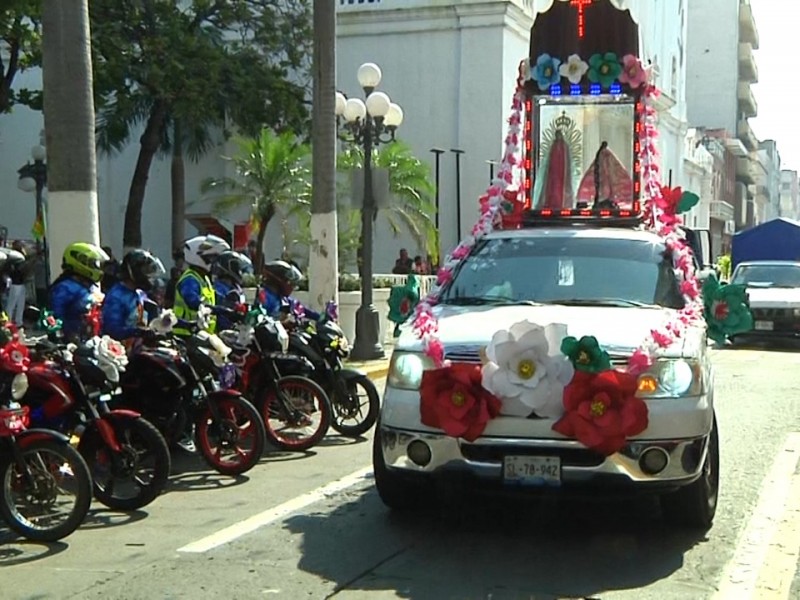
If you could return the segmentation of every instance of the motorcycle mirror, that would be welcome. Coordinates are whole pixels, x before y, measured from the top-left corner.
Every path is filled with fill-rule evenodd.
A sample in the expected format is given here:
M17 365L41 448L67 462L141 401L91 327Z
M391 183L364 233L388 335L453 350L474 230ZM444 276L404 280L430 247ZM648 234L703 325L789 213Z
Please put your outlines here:
M39 308L33 306L29 306L24 309L23 318L24 320L30 322L38 322L41 316L41 312Z

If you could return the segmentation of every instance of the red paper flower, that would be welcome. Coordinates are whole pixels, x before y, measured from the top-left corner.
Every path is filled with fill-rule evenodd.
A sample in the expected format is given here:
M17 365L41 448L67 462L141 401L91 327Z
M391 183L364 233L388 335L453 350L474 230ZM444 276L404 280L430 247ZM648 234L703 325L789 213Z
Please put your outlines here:
M676 214L683 192L682 187L670 188L666 186L661 186L661 197L655 197L656 204L665 214L672 216Z
M478 438L483 432L489 420L498 416L500 412L501 402L482 387L481 365L461 364L454 364L444 368L426 371L423 376L420 388L421 401L420 408L422 424L441 429L449 436L463 438L471 442Z
M590 449L609 456L620 450L625 445L627 438L637 435L648 427L648 410L646 404L640 399L635 397L637 386L637 377L630 373L613 370L609 370L596 374L577 371L572 381L565 389L564 396L565 415L553 425L553 430L566 436L574 438Z
M3 346L0 350L0 364L4 370L15 373L19 373L26 372L30 364L30 358L28 349L25 345L20 343L16 338Z

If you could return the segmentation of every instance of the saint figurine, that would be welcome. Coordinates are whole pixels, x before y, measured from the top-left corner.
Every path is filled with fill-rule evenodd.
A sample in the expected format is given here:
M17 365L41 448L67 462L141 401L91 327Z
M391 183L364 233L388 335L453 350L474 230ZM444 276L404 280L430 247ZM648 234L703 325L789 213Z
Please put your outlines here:
M580 184L577 196L578 202L594 208L630 208L633 200L633 181L627 170L621 162L608 147L608 143L603 141L594 160L587 170Z
M556 210L573 208L574 202L574 196L571 177L572 161L569 146L561 130L556 129L554 138L550 148L539 170L535 187L536 209L551 209Z

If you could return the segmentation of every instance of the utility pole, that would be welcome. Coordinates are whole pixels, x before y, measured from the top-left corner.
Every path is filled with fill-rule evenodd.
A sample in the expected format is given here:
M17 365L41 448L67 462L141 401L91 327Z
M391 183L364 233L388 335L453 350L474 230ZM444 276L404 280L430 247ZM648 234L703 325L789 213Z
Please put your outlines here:
M48 177L47 222L50 268L53 273L60 272L63 251L69 243L80 241L100 244L96 178L95 123L88 0L44 0L42 7L42 31L44 115Z
M314 0L313 9L314 42L313 47L313 85L312 158L313 186L310 229L311 241L309 256L309 296L314 308L323 309L328 301L332 300L338 303L338 249L336 191L335 183L337 142L336 99L336 4L330 0Z
M461 239L462 235L461 229L462 225L461 189L461 155L465 153L465 151L460 149L451 149L450 151L455 155L456 177L456 219L457 223L456 236L456 244Z
M442 263L441 256L441 242L440 219L440 163L441 155L445 153L445 150L436 147L429 150L435 155L435 227L437 231L438 240L439 240L437 247L436 264L438 265Z

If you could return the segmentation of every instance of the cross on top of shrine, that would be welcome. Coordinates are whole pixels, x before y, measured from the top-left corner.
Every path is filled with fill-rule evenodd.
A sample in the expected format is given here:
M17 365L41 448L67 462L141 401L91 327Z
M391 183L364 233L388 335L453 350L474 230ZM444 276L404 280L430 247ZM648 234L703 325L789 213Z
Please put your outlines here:
M585 13L584 11L585 7L592 4L593 0L570 0L570 5L576 7L578 12L577 19L577 32L580 39L584 38L585 30Z

